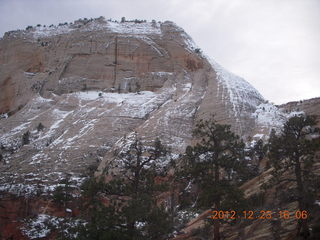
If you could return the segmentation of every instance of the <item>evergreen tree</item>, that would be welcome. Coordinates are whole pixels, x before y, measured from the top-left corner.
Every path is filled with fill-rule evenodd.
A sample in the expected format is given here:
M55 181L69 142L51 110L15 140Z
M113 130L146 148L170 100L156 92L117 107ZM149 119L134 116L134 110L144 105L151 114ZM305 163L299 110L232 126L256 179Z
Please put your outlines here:
M121 152L118 156L122 161L124 165L124 171L130 174L123 178L123 180L126 184L126 190L124 191L130 198L123 210L127 220L128 230L133 239L138 239L143 238L142 232L147 232L148 236L156 234L159 235L157 239L161 239L160 236L163 235L172 228L168 224L169 220L169 215L158 207L155 200L156 194L167 189L166 185L156 184L155 179L158 174L157 171L157 162L167 155L167 150L158 138L155 140L152 147L148 147L143 145L141 140L136 137L130 146L127 151ZM157 224L158 221L163 221L165 226L169 227L164 229L151 227ZM154 217L156 212L159 217ZM156 229L156 233L152 231Z
M188 146L186 150L184 168L182 175L197 184L200 190L198 202L198 207L202 207L206 208L211 207L215 210L232 210L244 207L244 200L242 192L238 189L236 184L242 180L241 175L245 169L244 156L244 143L231 130L229 125L225 125L217 124L213 118L209 120L200 120L195 129L194 134L198 138L198 142L194 147ZM219 220L214 220L214 240L220 240L220 225Z
M316 177L312 172L312 168L315 158L315 154L319 149L319 129L315 127L316 123L315 118L311 116L299 115L291 118L286 122L280 135L278 136L273 131L270 137L269 144L269 156L271 165L274 167L274 174L275 178L278 182L285 181L293 181L296 185L296 199L298 202L298 207L300 211L309 211L314 201L314 194L319 186L314 186L317 182ZM308 218L305 219L299 219L297 226L297 236L302 236L306 239L309 235ZM283 174L291 173L294 178L284 178Z
M68 202L73 199L72 194L72 190L70 178L70 175L68 175L68 176L60 181L59 186L54 190L53 195L53 201L58 204L63 206L66 207Z
M22 145L26 145L30 143L30 131L29 130L23 134L22 139Z
M265 150L264 146L263 141L264 140L260 139L256 142L255 143L253 147L253 150L258 161L257 160L258 164L259 164L261 160L262 160L265 155Z
M123 173L107 183L104 183L93 178L87 181L82 187L85 196L88 202L84 204L84 208L88 210L89 219L89 224L80 228L77 232L84 237L78 239L128 239L132 240L145 239L167 239L169 231L170 233L173 225L169 215L162 206L158 206L157 199L157 195L167 189L166 185L156 183L155 180L159 173L155 163L167 155L167 150L158 139L154 142L153 146L144 146L141 140L135 136L134 141L124 150L116 154L117 160L123 163L122 167ZM101 204L102 201L101 196L107 196L108 200L108 205Z

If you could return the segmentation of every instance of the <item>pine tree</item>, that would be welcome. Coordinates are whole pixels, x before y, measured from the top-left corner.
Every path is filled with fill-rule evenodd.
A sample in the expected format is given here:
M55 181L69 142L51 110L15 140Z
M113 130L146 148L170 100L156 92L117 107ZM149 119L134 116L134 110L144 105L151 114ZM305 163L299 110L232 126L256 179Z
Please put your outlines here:
M22 139L22 145L26 145L30 143L30 131L29 130L23 134Z
M299 115L291 118L286 122L280 135L278 137L274 131L270 137L269 146L269 156L271 165L274 167L274 176L278 182L285 181L293 181L296 185L296 199L298 202L298 207L300 211L309 211L314 201L314 194L317 189L316 182L317 184L316 177L312 172L312 167L315 160L315 155L316 151L319 151L319 136L320 130L315 127L316 123L315 118L311 116ZM302 236L307 238L309 235L308 219L299 219L297 226L297 236ZM290 173L294 178L282 178L285 173Z
M166 239L173 226L169 215L162 206L158 206L156 196L167 189L166 184L159 184L154 181L159 174L156 163L167 155L167 149L164 147L159 139L155 140L152 146L145 146L136 135L134 139L126 149L116 153L117 160L123 162L122 169L123 173L107 183L93 179L87 181L82 187L84 191L84 195L88 201L83 208L89 209L88 215L90 215L89 224L78 231L80 235L86 237L78 239L128 239L132 240L145 239ZM108 196L108 206L101 204L101 195Z
M231 130L230 126L218 124L213 119L207 120L200 120L195 129L194 134L198 139L198 143L193 147L189 146L186 150L184 168L182 175L186 176L199 186L200 193L197 206L206 208L211 206L215 210L232 210L243 207L244 200L242 192L237 188L236 184L240 179L241 172L244 168L244 143ZM220 225L219 220L214 220L214 240L220 240Z
M72 190L70 178L70 175L67 175L67 177L61 180L59 184L53 193L53 201L58 204L62 206L66 207L68 202L73 199L72 194Z
M156 193L166 190L166 186L154 183L157 175L156 162L167 155L167 150L158 138L155 140L152 147L148 147L143 145L141 140L136 135L133 142L129 147L127 151L121 152L118 156L124 164L124 171L130 174L123 179L127 186L125 192L130 198L123 210L127 220L128 230L133 239L138 239L142 237L141 232L146 231L148 236L153 235L158 235L158 239L170 230L171 226L167 224L170 220L168 214L156 205L155 197ZM165 227L160 231L160 228L151 227L157 224L158 221L162 221ZM158 213L158 219L153 214ZM137 226L138 222L142 226Z

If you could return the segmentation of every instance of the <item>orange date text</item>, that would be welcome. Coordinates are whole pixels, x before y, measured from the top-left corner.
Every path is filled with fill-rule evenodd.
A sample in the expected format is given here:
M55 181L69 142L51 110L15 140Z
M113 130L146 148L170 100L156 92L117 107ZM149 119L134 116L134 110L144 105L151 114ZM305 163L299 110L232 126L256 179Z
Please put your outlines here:
M215 210L210 213L209 218L214 220L239 219L246 219L253 220L257 219L266 220L275 218L286 219L307 219L308 217L308 212L305 210L299 211L301 210L293 211L284 210L278 211L263 210L257 211L246 210L244 211L236 211L232 210L228 211L224 211L220 210L220 211Z

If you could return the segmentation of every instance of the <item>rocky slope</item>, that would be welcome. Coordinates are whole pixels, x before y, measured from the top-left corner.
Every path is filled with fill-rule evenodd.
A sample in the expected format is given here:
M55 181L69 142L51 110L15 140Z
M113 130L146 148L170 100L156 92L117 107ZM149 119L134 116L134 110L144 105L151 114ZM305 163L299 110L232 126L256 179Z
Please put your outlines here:
M119 23L100 18L91 20L78 20L71 24L47 27L40 26L6 33L0 41L0 140L2 160L0 162L0 190L20 195L35 195L38 191L47 193L53 190L66 175L70 175L72 184L79 185L90 170L99 165L97 175L102 174L106 167L118 168L113 158L113 151L124 147L135 133L146 142L159 137L163 143L172 149L173 158L184 151L186 146L192 143L192 132L194 125L199 119L208 117L214 114L217 122L231 124L234 131L241 135L245 140L249 137L260 138L267 135L271 128L279 128L288 116L285 110L297 110L292 107L277 107L267 102L248 82L223 69L220 65L204 56L184 30L171 22L127 22ZM303 105L299 111L305 110Z

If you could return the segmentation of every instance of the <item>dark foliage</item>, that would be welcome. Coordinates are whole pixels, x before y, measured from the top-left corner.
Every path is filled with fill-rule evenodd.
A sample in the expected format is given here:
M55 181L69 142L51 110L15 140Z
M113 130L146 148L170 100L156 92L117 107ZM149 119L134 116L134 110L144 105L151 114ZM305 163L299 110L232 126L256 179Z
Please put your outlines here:
M298 201L298 207L300 211L309 210L313 204L318 188L318 184L319 176L314 175L312 172L312 168L316 158L316 151L320 151L320 137L319 139L320 130L316 126L315 118L311 116L299 115L291 118L286 122L280 135L276 135L274 131L270 134L269 147L269 154L270 162L274 169L274 179L277 183L286 182L295 182L296 186L295 190L290 194L290 198L285 198L289 201ZM297 235L309 235L308 219L300 219L298 222L297 231ZM278 196L287 196L287 193L281 194L281 189L278 189Z
M29 130L23 134L22 139L22 145L26 145L30 143L30 134Z

